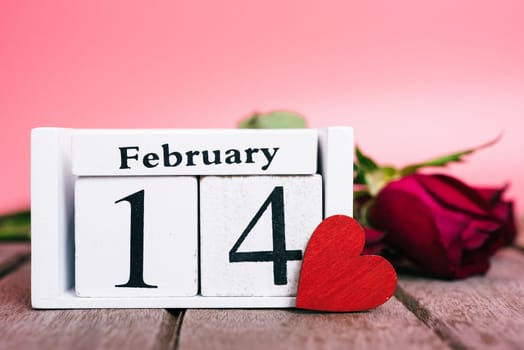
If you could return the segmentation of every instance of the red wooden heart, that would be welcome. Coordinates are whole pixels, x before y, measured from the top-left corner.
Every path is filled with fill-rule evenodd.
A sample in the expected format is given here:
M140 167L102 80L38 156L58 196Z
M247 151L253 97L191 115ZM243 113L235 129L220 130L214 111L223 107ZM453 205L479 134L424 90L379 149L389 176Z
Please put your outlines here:
M387 260L379 256L359 256L364 246L365 238L364 230L355 219L342 215L335 215L324 220L315 230L309 241L304 255L298 287L296 303L296 308L324 311L346 312L367 310L378 306L386 302L394 294L397 279L395 270Z

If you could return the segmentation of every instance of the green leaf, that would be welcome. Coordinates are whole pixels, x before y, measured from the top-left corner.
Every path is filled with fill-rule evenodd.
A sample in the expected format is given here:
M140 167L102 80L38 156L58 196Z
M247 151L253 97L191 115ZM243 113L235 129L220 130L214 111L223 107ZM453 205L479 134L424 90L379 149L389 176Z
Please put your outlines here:
M368 190L371 196L375 196L390 182L399 179L401 176L399 171L395 168L387 166L383 166L375 170L365 173L366 184L368 185Z
M359 167L355 164L354 165L354 184L357 184L362 185L366 184L365 177L365 172Z
M414 173L421 168L428 167L445 167L450 163L455 162L459 163L464 161L464 157L473 153L481 149L489 147L493 145L498 142L502 138L502 134L496 138L489 142L479 146L454 153L442 156L419 163L414 164L406 166L400 170L401 177L406 176Z
M363 172L368 172L376 170L379 168L376 162L368 156L363 154L358 146L356 146L355 149L358 166Z
M368 214L370 210L375 203L376 202L376 198L371 197L373 198L370 198L359 207L355 205L355 208L358 208L357 212L355 213L355 217L359 223L363 226L371 226L368 219Z
M367 190L355 190L353 194L354 200L359 199L363 197L369 196L369 194Z
M30 240L30 226L31 222L30 217L30 210L27 210L4 216L0 216L0 241L15 240Z
M297 113L288 111L273 111L265 114L256 113L245 119L241 120L238 124L238 128L272 129L289 128L306 128L307 124L305 118L301 115Z
M358 146L355 147L356 161L354 168L356 169L354 179L354 184L367 185L367 191L372 196L376 196L381 189L391 181L399 178L399 173L397 169L389 166L379 166L373 159L362 152Z

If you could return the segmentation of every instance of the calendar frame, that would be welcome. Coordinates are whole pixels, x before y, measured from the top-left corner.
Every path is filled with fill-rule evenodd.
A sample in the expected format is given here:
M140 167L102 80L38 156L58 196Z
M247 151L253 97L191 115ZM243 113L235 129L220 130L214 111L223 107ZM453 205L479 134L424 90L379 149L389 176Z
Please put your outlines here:
M71 158L71 147L73 135L83 129L53 128L36 128L31 132L31 247L32 251L31 268L31 298L33 308L42 309L122 308L293 308L296 304L296 297L209 297L200 295L188 297L77 297L74 288L75 255L74 240L74 185L75 177L72 173ZM319 147L318 172L323 178L323 218L336 214L353 215L353 129L349 127L329 127L317 130ZM148 133L147 129L134 131Z

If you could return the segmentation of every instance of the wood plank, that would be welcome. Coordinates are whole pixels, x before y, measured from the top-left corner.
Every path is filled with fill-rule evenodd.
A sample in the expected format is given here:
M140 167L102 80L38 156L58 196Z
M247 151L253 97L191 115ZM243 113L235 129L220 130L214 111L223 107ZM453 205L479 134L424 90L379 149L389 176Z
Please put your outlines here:
M423 321L445 340L453 349L479 349L488 347L492 349L520 349L524 343L524 286L524 277L522 273L524 266L524 255L510 247L496 254L492 261L492 267L485 277L474 277L460 281L445 281L426 279L418 277L401 277L397 297Z
M341 349L345 348L366 349L447 349L446 344L412 314L397 300L393 298L382 306L369 312L351 313L316 313L294 310L186 310L179 339L179 349L248 349L252 350L261 349Z
M176 311L171 313L166 310L158 309L129 310L121 309L89 310L70 310L64 311L50 310L42 311L32 310L30 304L30 265L26 263L14 272L0 280L0 334L0 349L137 349L170 349L174 348L180 318L180 313Z
M30 252L30 247L29 243L0 243L0 278L10 272L29 258Z
M524 282L524 255L519 250L512 248L505 248L499 252L492 258L490 270L488 272L486 277L491 280L508 281L514 280L517 281Z

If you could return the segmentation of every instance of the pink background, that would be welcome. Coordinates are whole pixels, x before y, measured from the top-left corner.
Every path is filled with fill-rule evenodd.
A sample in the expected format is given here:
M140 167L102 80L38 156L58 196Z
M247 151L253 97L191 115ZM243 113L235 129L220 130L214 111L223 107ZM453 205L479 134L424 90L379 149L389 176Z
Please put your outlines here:
M238 119L256 110L264 111L281 108L296 110L307 116L311 126L350 125L355 128L357 141L365 151L380 160L398 165L482 143L504 133L499 144L472 157L467 164L451 166L450 171L470 183L500 185L508 181L512 183L510 194L514 199L524 199L523 129L524 125L524 2L517 0L461 1L288 1L276 0L255 2L242 0L214 1L44 1L0 0L0 85L1 151L0 213L29 206L29 137L31 128L40 126L133 128L138 127L234 127Z

